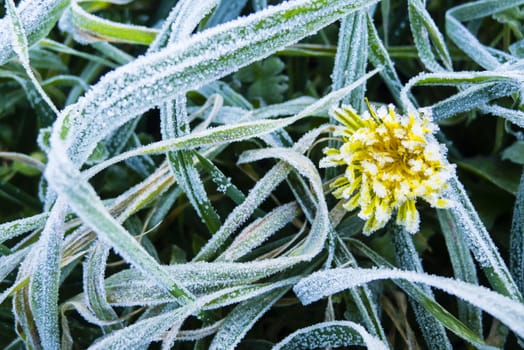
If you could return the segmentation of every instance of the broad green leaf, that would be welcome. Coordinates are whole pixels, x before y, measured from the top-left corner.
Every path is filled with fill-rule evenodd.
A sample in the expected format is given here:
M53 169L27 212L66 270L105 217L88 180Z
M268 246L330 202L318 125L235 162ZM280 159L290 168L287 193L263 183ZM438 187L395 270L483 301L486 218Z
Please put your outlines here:
M458 165L463 168L480 176L506 191L513 194L517 192L519 181L519 168L510 163L501 161L493 157L477 157L473 158L465 158L459 161Z
M503 151L501 155L503 160L509 160L515 163L522 165L524 165L524 141L517 141Z

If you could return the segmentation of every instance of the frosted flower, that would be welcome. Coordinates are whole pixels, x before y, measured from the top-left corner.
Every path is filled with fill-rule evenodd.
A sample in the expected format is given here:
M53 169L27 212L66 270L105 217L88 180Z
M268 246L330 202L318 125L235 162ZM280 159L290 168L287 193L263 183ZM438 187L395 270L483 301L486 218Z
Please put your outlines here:
M352 107L334 108L331 113L342 125L336 127L335 136L339 136L343 143L338 149L328 148L324 149L325 156L320 162L320 167L345 166L345 173L331 183L334 197L343 201L343 206L348 212L360 207L359 217L366 221L363 232L369 234L385 226L396 210L396 223L405 227L408 232L414 233L418 231L420 219L415 205L418 198L422 198L432 206L438 208L450 207L451 202L442 196L448 180L454 174L454 166L449 164L445 158L446 148L437 142L433 135L437 127L426 117L417 117L410 112L407 117L396 113L393 106L381 107L376 111L368 104L368 110L359 116Z

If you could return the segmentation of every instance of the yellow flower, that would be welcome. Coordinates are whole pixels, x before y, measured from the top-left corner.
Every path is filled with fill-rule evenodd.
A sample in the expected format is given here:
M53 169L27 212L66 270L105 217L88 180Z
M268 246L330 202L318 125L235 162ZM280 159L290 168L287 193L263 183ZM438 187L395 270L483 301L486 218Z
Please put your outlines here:
M368 103L368 110L360 116L350 107L334 108L330 114L343 125L336 127L335 136L341 137L342 145L338 148L326 148L324 152L326 156L320 162L320 167L345 166L345 173L331 183L334 197L343 201L343 206L348 212L360 207L359 217L366 221L363 232L369 234L385 226L396 210L396 223L405 227L408 232L414 233L418 231L420 219L415 205L417 198L421 198L434 207L441 208L449 207L451 203L442 196L448 180L454 174L454 166L449 164L445 158L446 148L437 142L433 135L437 127L426 117L416 117L412 112L406 117L396 113L393 106L381 107L375 111Z

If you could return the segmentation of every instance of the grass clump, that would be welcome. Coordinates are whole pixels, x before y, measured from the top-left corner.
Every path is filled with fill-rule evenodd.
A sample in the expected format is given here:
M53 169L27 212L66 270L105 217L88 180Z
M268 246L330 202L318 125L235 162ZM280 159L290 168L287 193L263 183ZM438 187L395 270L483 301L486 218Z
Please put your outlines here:
M516 348L524 336L524 212L522 76L522 1L427 2L419 0L155 1L6 0L0 23L0 277L0 346L7 349L140 349L299 349L362 346L372 349Z

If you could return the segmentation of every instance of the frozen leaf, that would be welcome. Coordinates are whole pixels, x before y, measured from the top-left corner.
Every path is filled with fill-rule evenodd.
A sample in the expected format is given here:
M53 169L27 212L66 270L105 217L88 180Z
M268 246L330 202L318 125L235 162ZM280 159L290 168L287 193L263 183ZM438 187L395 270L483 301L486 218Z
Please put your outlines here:
M368 41L367 10L363 9L348 16L342 19L339 34L336 57L332 75L333 82L332 86L335 91L350 84L365 74L368 60ZM365 89L365 85L362 85L352 91L341 102L352 105L357 111L361 111L363 105Z
M28 42L22 21L17 12L13 0L7 0L6 5L7 13L11 22L12 30L13 48L20 60L27 74L34 86L36 90L44 102L47 103L50 108L56 115L59 113L54 104L44 91L40 84L37 80L30 65L29 58L29 46Z
M109 247L100 242L96 242L91 249L91 251L87 259L84 264L83 289L85 293L85 303L88 309L99 319L103 321L115 322L113 326L104 329L105 332L110 332L117 329L122 328L122 324L117 323L118 316L108 303L104 284L104 278L107 258L109 254Z
M7 240L29 231L41 228L45 225L48 215L47 213L42 213L34 216L21 219L1 224L0 227L0 244Z
M476 260L484 270L489 281L493 288L500 293L513 299L521 301L522 297L503 259L469 199L464 188L457 178L453 178L450 182L449 198L454 201L454 206L448 209L453 217L460 230L462 230L468 246Z
M260 296L251 299L235 307L227 316L214 337L209 349L211 350L230 349L235 348L236 346L256 322L256 321L266 313L272 305L280 299L291 287L286 285L286 287L274 290Z
M285 225L293 220L299 212L297 206L294 202L278 207L269 213L263 218L256 220L247 227L238 235L230 246L217 259L217 261L233 261L237 260L250 252L261 244Z
M31 247L27 247L18 251L11 253L13 254L4 255L0 256L0 281L4 281L5 278L14 270L15 270L22 261L26 256L30 248Z
M408 0L408 6L411 30L413 39L421 60L427 69L433 72L447 70L452 70L451 62L451 58L447 49L443 36L424 6L425 2L418 0ZM444 66L443 68L437 61L433 52L434 48L438 55Z
M515 194L518 189L520 169L510 163L501 161L499 159L492 157L485 157L479 156L474 158L465 158L457 162L459 166L473 173L478 175L499 187L500 188L510 193Z
M356 286L378 280L389 279L399 279L421 283L440 289L450 294L463 299L496 317L521 337L524 335L524 305L507 297L483 287L466 283L455 279L430 275L409 271L381 269L356 269L350 268L344 269L340 268L313 273L299 282L293 289L301 301L306 305L325 297Z
M462 22L470 21L489 16L502 11L516 7L522 4L522 0L511 0L507 1L491 0L483 0L472 2L457 6L446 12L446 32L452 41L467 55L482 67L489 70L496 69L501 63L493 56L485 45L481 44L479 40L464 26Z
M67 206L64 200L58 200L55 204L55 210L50 214L39 240L33 247L36 256L33 262L33 269L29 286L29 296L35 324L42 343L41 345L43 349L55 349L59 347L58 313L58 295L60 280L60 263L62 256L62 243L65 230L64 225L64 220Z
M63 11L69 4L69 0L46 0L42 1L28 0L20 1L17 11L19 15L23 29L27 36L29 46L35 43L42 38L46 36L55 24ZM9 30L10 22L9 18L0 19L0 65L2 65L12 58L16 56L12 43L11 38L14 34Z
M272 349L277 350L308 349L331 347L344 347L352 345L364 346L370 349L385 350L390 348L378 338L368 333L365 328L358 324L350 321L332 321L317 324L297 330L275 345Z
M414 312L420 329L429 348L434 349L452 349L451 344L446 334L444 326L434 317L425 310L424 306L419 304L413 299L409 299ZM401 269L414 271L420 273L424 272L421 261L413 243L413 236L402 227L395 225L393 229L393 240L395 247L395 252L397 263ZM425 293L427 298L434 302L435 299L432 290L428 286L422 285L417 286Z
M476 267L469 251L462 233L458 228L458 226L448 211L442 210L437 210L438 217L441 229L444 236L454 273L454 277L463 281L474 284L478 284L478 280L476 271ZM482 315L480 310L468 304L461 300L458 300L458 314L460 319L473 330L478 334L482 336Z
M521 293L524 293L524 172L521 177L520 184L517 192L513 215L510 239L510 269L517 285Z

